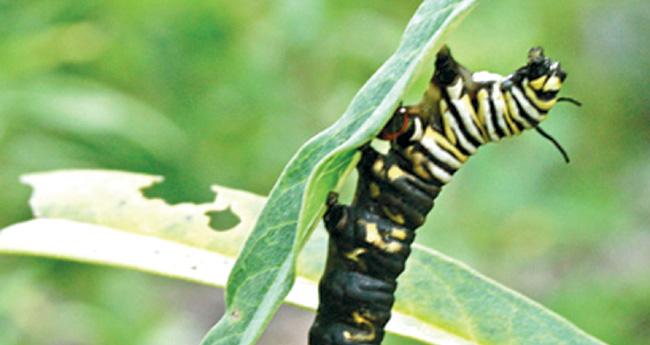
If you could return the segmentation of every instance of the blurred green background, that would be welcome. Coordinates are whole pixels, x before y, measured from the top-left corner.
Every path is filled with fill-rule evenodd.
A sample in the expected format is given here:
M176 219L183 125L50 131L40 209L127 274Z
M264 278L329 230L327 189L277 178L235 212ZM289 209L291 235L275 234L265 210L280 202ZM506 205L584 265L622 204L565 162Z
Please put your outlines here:
M212 200L209 183L267 194L286 163L303 142L336 121L358 89L395 49L405 25L421 1L337 0L210 1L206 0L0 0L0 228L31 217L27 202L30 190L17 181L22 173L75 168L117 169L164 175L167 182L151 192L172 202ZM483 148L445 189L417 240L465 262L483 273L531 297L574 322L577 326L611 344L649 344L650 340L650 122L647 111L650 106L650 1L571 0L491 1L484 0L447 40L456 58L471 70L488 70L506 75L524 63L528 47L539 44L570 73L562 94L583 101L581 109L566 103L556 106L543 127L562 143L573 161L566 166L553 145L534 133ZM46 259L0 256L0 344L42 345L113 344L196 344L222 311L220 292L216 289L135 272ZM312 313L283 306L259 344L305 344ZM429 76L424 74L405 101L417 102Z

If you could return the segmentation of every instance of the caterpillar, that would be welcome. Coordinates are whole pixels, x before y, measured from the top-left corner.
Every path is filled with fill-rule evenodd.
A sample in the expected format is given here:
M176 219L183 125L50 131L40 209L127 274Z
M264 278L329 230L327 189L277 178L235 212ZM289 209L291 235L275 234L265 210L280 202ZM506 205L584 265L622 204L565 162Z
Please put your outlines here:
M506 76L485 72L472 73L454 60L446 45L437 53L434 74L421 101L413 106L398 106L392 117L378 135L379 139L390 141L388 153L379 153L368 144L360 147L361 157L357 167L359 177L354 198L350 205L338 204L338 194L330 192L323 221L330 237L326 267L319 285L319 307L309 334L309 345L361 345L380 344L384 336L384 328L390 317L398 277L404 269L417 228L422 225L442 187L449 182L454 174L481 145L519 134L528 129L535 129L557 147L568 163L568 155L557 142L538 126L557 102L565 101L581 105L575 99L557 96L567 75L559 64L545 57L541 48L535 47L529 50L527 64Z

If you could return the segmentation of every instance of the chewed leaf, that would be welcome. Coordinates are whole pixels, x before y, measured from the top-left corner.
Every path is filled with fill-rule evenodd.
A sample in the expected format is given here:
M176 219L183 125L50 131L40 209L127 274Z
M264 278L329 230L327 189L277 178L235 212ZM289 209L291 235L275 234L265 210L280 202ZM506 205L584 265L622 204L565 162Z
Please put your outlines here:
M330 190L334 190L353 165L356 149L376 136L390 117L400 99L423 66L441 45L444 34L468 13L476 0L425 0L407 26L398 49L368 81L354 98L343 116L333 125L306 143L288 164L271 192L269 199L230 275L226 293L227 313L203 340L203 345L228 344L254 344L273 314L290 289L295 276L295 259L323 213L326 196Z
M105 226L134 233L162 238L194 247L222 253L235 257L240 248L232 243L242 243L252 228L266 198L249 193L218 186L211 187L217 196L213 203L168 205L163 199L146 199L141 190L163 180L159 177L125 172L89 170L63 171L26 175L21 180L35 188L30 203L35 216L42 218L58 218ZM212 220L210 215L218 212L232 212L240 220L233 228L217 231L209 226Z

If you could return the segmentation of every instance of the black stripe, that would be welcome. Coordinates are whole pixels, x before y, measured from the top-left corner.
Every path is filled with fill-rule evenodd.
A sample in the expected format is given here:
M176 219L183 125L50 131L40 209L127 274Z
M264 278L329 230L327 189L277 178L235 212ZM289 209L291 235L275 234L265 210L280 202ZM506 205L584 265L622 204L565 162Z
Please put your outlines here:
M522 93L523 95L532 106L542 115L547 113L547 110L543 110L539 108L533 100L529 97L528 96L523 87L523 83L521 82L517 85ZM545 92L536 90L531 87L530 89L534 92L537 98L537 100L546 101L550 101L548 100L554 99L557 94L557 92L553 92L553 96L548 99L544 99L539 95ZM546 98L548 97L543 97Z
M453 115L457 122L460 130L464 135L467 140L474 146L477 148L482 145L469 133L467 128L462 120L457 108L453 105L446 90L443 89L443 95L447 103L452 115ZM457 146L461 145L458 140ZM475 122L471 119L473 124Z
M538 122L531 117L525 110L516 97L511 92L512 98L515 103L517 106L518 111L519 115L531 128L537 126ZM514 119L517 123L518 122L520 121L516 120L513 116L513 121ZM523 127L527 124L522 124Z
M497 136L501 139L507 136L506 135L506 134L500 126L498 122L496 107L492 95L493 89L494 91L495 84L490 84L488 90L488 98L490 109L490 120L492 123L495 129Z
M429 174L431 176L431 180L425 180L419 177L413 170L412 162L406 157L404 152L406 148L394 151L398 159L397 162L400 167L405 171L409 172L413 177L419 181L422 181L422 185L417 187L421 189L426 193L430 195L437 195L439 192L441 187L445 185L445 183L437 179L433 173L429 170L427 166L422 166ZM427 150L422 148L419 143L415 143L412 145L417 145L415 150L425 153L425 157L429 159L430 155L426 154ZM434 189L428 188L421 188L428 184L434 186Z
M545 101L549 101L555 98L556 98L557 94L560 91L548 91L536 90L532 89L534 90L537 97L541 100Z
M414 143L415 150L423 153L428 160L433 163L436 167L440 168L446 172L453 176L457 169L451 167L445 163L435 156L428 150L419 143ZM434 180L441 184L440 186L444 185L446 182L441 181L434 175L432 171L430 171L429 167L425 165L426 166L422 166L427 170ZM439 148L450 154L453 158L455 155L442 147L439 146Z
M512 116L512 110L510 104L505 96L506 91L510 91L511 87L506 88L508 89L501 88L505 105L508 110L511 114L510 113L510 117L513 121L513 122L519 131L519 132L523 132L525 128ZM506 119L506 125L508 125L508 121ZM514 98L515 100L514 96L510 95Z
M457 169L451 167L442 161L432 153L419 143L414 144L416 150L422 153L437 166L441 168L448 173L453 175ZM453 157L457 157L454 154L439 145L438 146L440 149L448 153Z

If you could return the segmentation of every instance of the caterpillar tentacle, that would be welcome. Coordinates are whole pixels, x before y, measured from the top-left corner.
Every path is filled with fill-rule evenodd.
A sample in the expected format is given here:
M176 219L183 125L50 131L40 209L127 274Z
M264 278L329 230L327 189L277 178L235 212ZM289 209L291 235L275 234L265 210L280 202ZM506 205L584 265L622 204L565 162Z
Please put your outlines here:
M451 181L454 174L479 147L489 142L495 142L533 128L552 141L568 160L566 153L554 139L540 129L539 125L556 102L565 100L579 105L574 99L557 97L566 75L558 63L545 57L541 48L533 48L529 51L527 64L506 77L486 72L471 72L456 62L447 47L443 47L437 55L434 74L422 100L414 106L399 106L378 137L392 142L387 154L378 153L369 144L360 148L362 156L357 166L359 176L355 198L349 206L339 204L337 193L329 193L324 221L330 236L329 249L325 272L319 285L320 302L315 321L310 331L309 340L310 345L346 345L380 344L394 303L394 292L397 286L396 279L404 269L417 228L422 225L442 187Z

